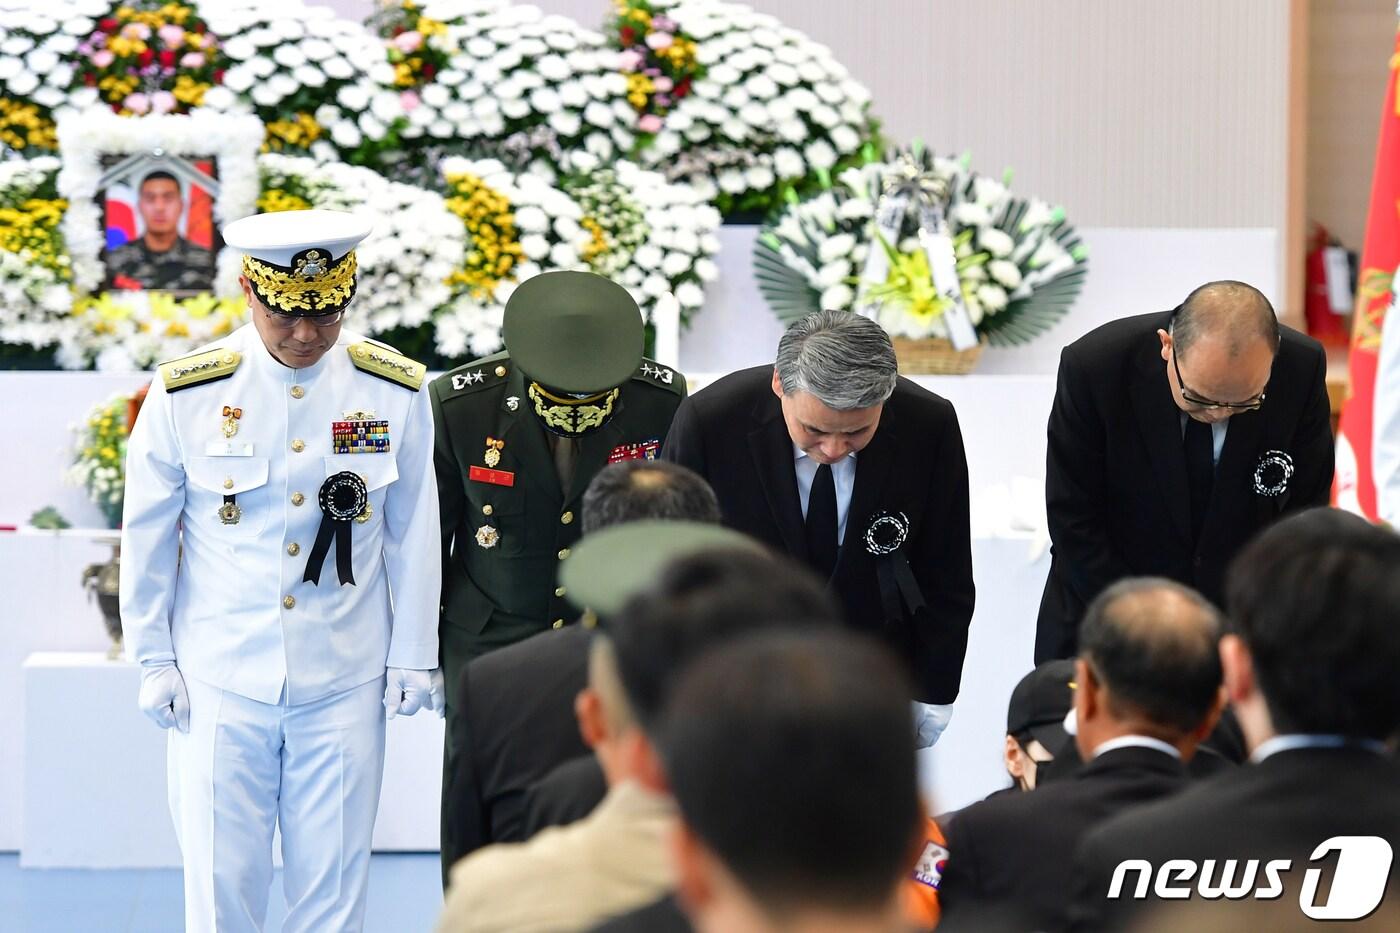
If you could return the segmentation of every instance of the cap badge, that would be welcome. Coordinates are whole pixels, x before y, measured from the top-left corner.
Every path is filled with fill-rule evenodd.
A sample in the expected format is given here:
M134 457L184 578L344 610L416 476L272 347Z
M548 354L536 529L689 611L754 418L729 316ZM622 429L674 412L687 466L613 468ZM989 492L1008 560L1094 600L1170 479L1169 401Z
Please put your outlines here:
M297 274L303 278L314 278L323 274L326 270L325 258L319 250L312 249L303 257L297 259L295 270Z

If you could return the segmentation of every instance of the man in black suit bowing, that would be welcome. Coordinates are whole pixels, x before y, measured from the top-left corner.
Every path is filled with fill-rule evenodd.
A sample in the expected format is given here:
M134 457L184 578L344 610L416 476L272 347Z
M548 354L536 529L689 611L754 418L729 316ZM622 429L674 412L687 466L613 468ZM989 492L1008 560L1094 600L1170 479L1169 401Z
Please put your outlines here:
M892 343L876 321L846 312L819 311L795 323L780 340L775 364L734 372L689 399L678 409L661 456L702 474L717 492L725 523L807 563L839 593L850 625L886 639L913 670L920 745L932 745L947 723L958 691L974 599L970 543L967 465L956 415L949 402L898 376Z
M1219 605L1225 566L1254 534L1286 512L1327 503L1335 464L1323 349L1316 341L1279 324L1268 299L1248 284L1226 281L1201 285L1174 311L1125 318L1105 324L1064 348L1048 430L1047 507L1053 558L1037 622L1036 662L1075 655L1078 623L1086 605L1109 584L1126 576L1156 575L1188 584Z
M1400 536L1337 509L1313 509L1280 522L1251 542L1232 567L1227 585L1226 633L1219 645L1226 690L1250 750L1250 763L1101 825L1084 838L1078 852L1072 928L1087 931L1117 930L1141 909L1166 903L1201 908L1221 903L1218 891L1223 885L1238 891L1225 899L1280 899L1311 919L1356 920L1380 906L1400 907L1400 872L1392 866L1400 841L1400 773L1391 744L1400 724ZM1162 930L1195 928L1167 916Z
M1189 780L1185 764L1214 724L1222 706L1218 611L1194 591L1160 578L1131 578L1113 585L1093 601L1082 624L1081 654L1075 665L1076 744L1086 764L1071 775L1028 792L991 798L962 810L947 828L948 861L939 888L942 916L940 930L981 929L990 916L1003 917L1019 929L1062 930L1067 921L1072 881L1070 853L1089 830L1116 814L1185 789Z

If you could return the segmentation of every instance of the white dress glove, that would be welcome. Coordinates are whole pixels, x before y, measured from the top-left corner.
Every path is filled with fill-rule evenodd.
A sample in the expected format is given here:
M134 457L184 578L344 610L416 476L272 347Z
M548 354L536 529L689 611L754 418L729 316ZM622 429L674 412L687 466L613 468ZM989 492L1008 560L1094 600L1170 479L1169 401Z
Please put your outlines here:
M184 734L189 732L190 705L187 691L181 674L173 661L143 665L138 701L139 708L162 728L174 727Z
M442 693L440 673L436 685L433 676L436 672L414 669L388 668L385 694L383 700L388 720L400 715L411 716L423 708L438 709L437 697Z
M934 746L951 720L953 708L952 704L944 705L927 704L916 701L912 702L917 749L925 749Z

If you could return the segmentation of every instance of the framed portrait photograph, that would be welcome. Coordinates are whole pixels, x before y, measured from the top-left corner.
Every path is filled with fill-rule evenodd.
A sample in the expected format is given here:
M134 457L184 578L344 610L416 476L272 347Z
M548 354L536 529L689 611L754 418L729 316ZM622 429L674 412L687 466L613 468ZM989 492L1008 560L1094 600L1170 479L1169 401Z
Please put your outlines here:
M188 157L161 152L103 156L98 198L102 208L104 284L107 289L166 291L181 295L213 291L215 283L217 254L222 245L212 211L219 192L217 157Z
M224 224L255 212L259 183L256 159L263 137L262 122L253 116L195 111L189 114L120 117L101 107L65 115L57 124L63 163L58 180L59 193L70 201L61 226L73 263L74 284L81 295L103 292L125 293L138 300L143 292L167 292L179 298L203 294L238 296L239 256L225 248L218 231Z

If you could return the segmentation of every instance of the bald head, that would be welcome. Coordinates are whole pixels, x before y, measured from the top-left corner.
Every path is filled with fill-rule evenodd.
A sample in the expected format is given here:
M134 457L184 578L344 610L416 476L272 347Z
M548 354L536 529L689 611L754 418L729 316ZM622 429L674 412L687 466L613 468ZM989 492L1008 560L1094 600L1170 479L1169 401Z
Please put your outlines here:
M1207 283L1192 291L1181 305L1171 325L1177 353L1185 361L1192 346L1199 341L1218 342L1229 358L1237 358L1256 342L1263 341L1272 353L1277 351L1279 336L1277 317L1268 299L1257 289L1243 282L1226 280Z
M1222 622L1218 611L1196 592L1171 581L1157 578L1136 578L1123 581L1105 590L1088 608L1080 629L1080 653L1108 693L1110 711L1120 719L1140 721L1164 736L1184 735L1194 730L1211 711L1223 677L1217 647Z

